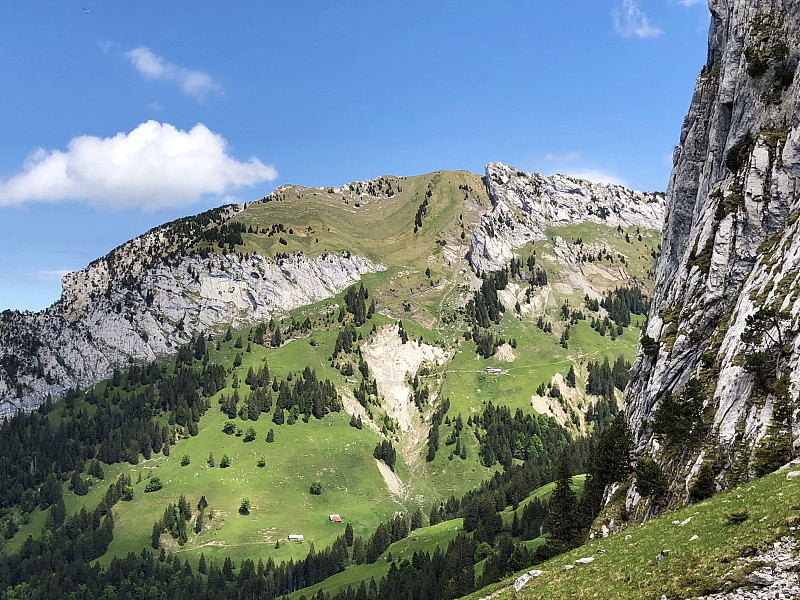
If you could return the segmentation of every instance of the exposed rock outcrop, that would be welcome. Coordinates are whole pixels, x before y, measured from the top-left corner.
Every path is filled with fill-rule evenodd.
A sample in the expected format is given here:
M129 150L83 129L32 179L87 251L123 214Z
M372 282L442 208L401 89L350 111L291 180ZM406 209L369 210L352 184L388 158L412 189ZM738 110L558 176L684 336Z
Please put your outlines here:
M797 542L793 537L785 536L771 548L751 558L739 558L740 566L749 569L758 567L748 575L748 583L755 587L751 589L738 588L728 592L704 596L701 600L771 600L777 598L796 598L800 593L797 571L800 564L793 554L796 550Z
M705 460L717 460L718 482L724 485L726 473L746 476L753 468L743 467L772 424L771 435L781 427L772 420L779 375L790 377L789 396L796 412L800 379L800 338L797 334L800 305L800 196L800 88L795 72L800 56L800 0L710 0L711 20L707 61L697 80L691 106L682 128L667 192L667 215L652 304L644 337L626 394L626 411L636 435L637 449L664 458L654 441L650 420L667 390L679 392L689 378L696 377L705 385L704 435L717 455L706 455ZM687 480L696 474L703 459L698 447L671 465L672 490L684 498ZM766 324L761 340L741 341L753 315L762 307L778 314ZM771 364L755 376L745 356L761 351Z
M408 384L408 378L416 375L421 365L428 363L439 366L447 360L447 354L440 348L414 340L403 342L399 334L397 325L386 325L379 329L369 342L364 342L361 347L362 354L375 378L378 389L384 398L383 405L388 415L397 421L401 432L406 433L411 431L414 419L418 414L418 410L411 399L411 389Z
M50 394L56 399L71 385L87 386L109 377L115 365L124 365L131 361L149 361L172 354L194 334L229 325L240 326L265 320L297 307L330 297L360 279L362 274L384 268L365 258L347 254L340 256L328 254L311 259L300 254L276 260L255 254L235 255L185 256L178 254L143 264L150 240L136 238L107 257L65 277L61 299L47 310L37 313L4 312L0 320L0 348L4 370L0 374L0 419L17 411L34 409ZM160 236L150 233L142 237Z
M664 220L664 195L659 193L647 193L629 190L617 185L595 183L562 175L545 176L520 172L505 164L494 162L486 166L485 183L492 202L492 208L484 214L471 239L469 254L470 263L476 272L494 271L504 267L514 255L514 250L534 240L545 239L544 229L584 222L592 222L617 227L639 227L660 230Z

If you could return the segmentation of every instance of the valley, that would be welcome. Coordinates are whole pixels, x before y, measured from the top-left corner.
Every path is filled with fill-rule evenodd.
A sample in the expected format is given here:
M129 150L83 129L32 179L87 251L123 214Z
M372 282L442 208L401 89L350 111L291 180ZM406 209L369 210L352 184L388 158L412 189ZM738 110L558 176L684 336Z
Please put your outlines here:
M800 434L800 82L800 3L711 0L708 49L672 159L672 172L665 192L642 192L565 175L545 176L493 161L481 173L442 169L414 176L387 175L330 186L281 185L257 200L227 204L155 227L63 277L61 298L39 312L5 310L0 323L0 599L81 598L360 600L496 600L527 598L764 600L797 597ZM642 38L665 35L631 1L613 13L617 34ZM545 161L577 161L582 152L573 150ZM255 157L243 167L272 172Z
M77 465L81 490L64 483L63 500L66 514L95 510L110 482L129 479L133 498L114 504L114 537L99 558L100 565L150 546L195 565L247 560L280 563L305 559L311 548L330 548L348 526L356 538L369 539L378 524L397 515L423 514L427 525L432 506L463 496L491 477L530 458L547 472L557 459L556 448L589 435L618 411L625 382L587 394L591 367L632 361L646 305L625 304L625 326L610 320L605 304L619 288L649 294L660 235L656 229L587 222L549 224L517 250L519 259L502 271L507 282L475 272L469 258L470 242L491 202L479 176L463 172L439 172L414 178L386 178L330 189L279 188L272 196L229 212L233 217L193 243L162 232L190 256L163 254L160 261L184 261L187 276L199 282L199 302L208 293L197 265L222 253L237 261L273 261L289 285L297 285L286 267L339 254L373 265L356 283L324 299L295 307L266 300L269 312L238 313L247 325L209 320L208 312L186 313L181 325L167 333L158 312L171 301L150 273L164 273L157 261L139 268L138 282L73 304L85 306L69 327L70 345L87 334L94 352L102 347L85 316L119 297L128 298L120 309L124 327L141 325L146 318L163 324L137 342L174 339L177 357L112 368L109 378L84 391L68 390L66 399L45 410L50 425L122 421L111 448L81 442L67 462ZM486 437L482 419L493 406L534 420L543 433L536 443ZM4 543L3 553L19 553L27 537L40 535L51 510L20 507L5 511L4 530L19 529ZM331 384L324 410L287 394L294 385L309 378ZM151 534L152 527L179 501L193 507L183 533ZM123 249L114 252L116 277L129 278L137 259ZM150 418L155 426L144 438L124 423ZM88 474L95 456L100 456L104 480ZM442 551L459 529L457 525L441 541ZM156 492L144 491L154 477L162 484ZM391 460L377 453L381 444L391 448ZM208 243L227 235L232 244ZM340 514L344 523L331 523L330 514ZM308 492L313 483L321 486L319 495ZM244 498L249 500L246 514L239 512ZM327 290L341 284L320 280ZM39 348L40 365L49 349ZM185 385L197 391L182 397ZM189 384L191 371L201 378ZM376 227L376 217L390 229Z

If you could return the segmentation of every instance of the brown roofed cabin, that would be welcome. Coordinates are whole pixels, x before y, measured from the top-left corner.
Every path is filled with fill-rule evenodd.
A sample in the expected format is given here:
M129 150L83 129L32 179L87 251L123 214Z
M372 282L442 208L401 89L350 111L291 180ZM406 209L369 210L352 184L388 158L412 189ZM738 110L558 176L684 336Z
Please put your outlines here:
M329 516L329 520L336 523L341 523L342 519L339 514L332 514L330 515Z

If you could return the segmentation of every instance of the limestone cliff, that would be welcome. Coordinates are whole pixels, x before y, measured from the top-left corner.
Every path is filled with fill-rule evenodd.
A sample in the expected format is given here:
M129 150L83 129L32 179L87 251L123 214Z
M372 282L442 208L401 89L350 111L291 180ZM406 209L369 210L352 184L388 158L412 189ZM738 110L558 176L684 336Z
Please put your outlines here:
M324 254L313 259L297 254L275 260L256 254L207 254L187 253L186 248L204 229L222 223L241 210L243 206L229 206L159 227L129 242L77 272L64 276L62 298L47 310L36 313L2 312L0 323L0 419L21 409L33 410L50 394L57 400L67 387L90 385L110 376L114 366L169 356L195 333L230 325L240 326L270 319L297 307L328 298L360 279L362 274L383 268L360 256Z
M514 250L531 241L545 238L544 229L584 222L592 222L617 227L639 227L660 230L664 220L664 195L660 193L647 193L629 190L617 185L595 183L562 175L545 176L520 172L505 164L494 162L486 166L485 184L492 202L492 208L484 214L471 239L469 254L470 263L476 272L494 271L504 267L514 255Z
M703 462L713 463L719 484L754 473L752 456L767 434L788 436L788 426L772 421L779 377L789 376L788 396L796 416L800 377L800 339L797 335L800 306L800 196L800 90L795 72L800 56L800 0L710 0L711 20L707 61L697 80L689 112L683 125L667 192L667 215L649 319L626 395L626 411L634 431L638 450L659 458L670 476L673 501L685 498L688 486ZM652 431L651 418L668 390L678 394L691 377L703 383L702 440L685 451L660 449ZM773 316L763 320L760 339L741 340L744 331L754 332L753 315L763 307ZM758 353L769 360L759 369L749 357ZM632 489L628 496L629 506L639 499ZM799 432L794 418L794 441Z

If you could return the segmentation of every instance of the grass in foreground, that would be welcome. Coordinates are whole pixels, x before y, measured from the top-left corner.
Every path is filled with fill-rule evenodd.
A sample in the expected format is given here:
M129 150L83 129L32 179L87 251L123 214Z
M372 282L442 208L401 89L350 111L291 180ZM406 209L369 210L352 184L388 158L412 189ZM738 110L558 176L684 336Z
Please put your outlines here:
M543 574L527 583L517 596L521 599L589 599L638 600L642 598L684 598L716 592L746 584L747 575L737 558L767 547L784 535L797 535L789 529L800 521L800 483L798 479L788 480L784 473L775 473L719 494L703 502L662 516L642 525L634 525L614 536L591 541L581 547L536 567L543 570ZM497 600L515 597L512 578L467 596L471 599L483 598L500 589ZM594 562L565 571L563 566L574 564L575 559L593 556ZM750 514L744 522L732 523L728 516L744 509ZM657 565L654 559L664 549L670 553Z

